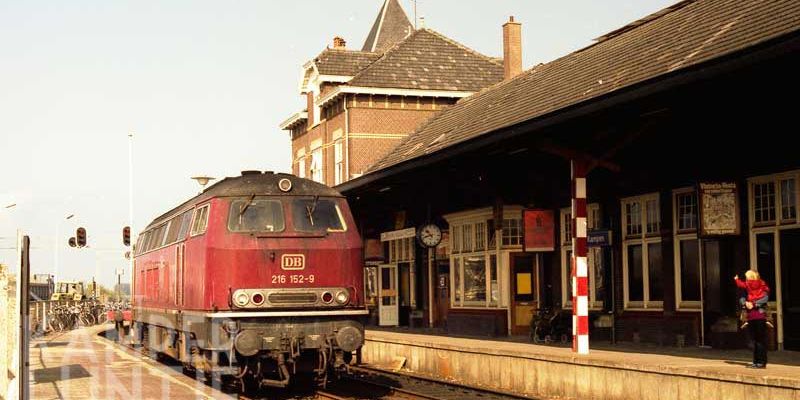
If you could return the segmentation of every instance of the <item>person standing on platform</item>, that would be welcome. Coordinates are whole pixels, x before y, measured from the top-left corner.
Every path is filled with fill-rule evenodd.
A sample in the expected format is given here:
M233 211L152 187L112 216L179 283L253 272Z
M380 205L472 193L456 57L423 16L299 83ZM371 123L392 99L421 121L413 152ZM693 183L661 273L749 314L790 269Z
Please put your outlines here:
M748 296L740 298L740 303L747 313L747 323L754 345L753 363L747 366L749 368L766 368L767 362L767 313L766 308L769 298L770 289L764 281L760 279L758 272L752 269L745 273L746 281L740 280L737 274L734 278L735 282L738 287L746 290Z

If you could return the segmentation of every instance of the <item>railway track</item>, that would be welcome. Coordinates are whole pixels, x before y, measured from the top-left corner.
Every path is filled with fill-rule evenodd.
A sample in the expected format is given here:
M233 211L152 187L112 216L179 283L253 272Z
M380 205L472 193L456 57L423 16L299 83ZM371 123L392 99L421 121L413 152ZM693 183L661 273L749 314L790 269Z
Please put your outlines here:
M405 373L391 372L363 366L351 366L348 373L328 384L327 388L318 390L301 389L289 390L262 390L257 393L250 393L238 394L238 400L260 400L271 399L294 400L340 400L371 399L392 400L396 399L417 400L459 400L470 399L493 400L514 400L531 398L487 389L470 387L452 382L447 382L431 378L415 376ZM160 357L154 357L144 348L135 348L127 344L122 345L147 356L158 360ZM236 398L237 394L231 393L232 398ZM159 362L166 363L163 359Z

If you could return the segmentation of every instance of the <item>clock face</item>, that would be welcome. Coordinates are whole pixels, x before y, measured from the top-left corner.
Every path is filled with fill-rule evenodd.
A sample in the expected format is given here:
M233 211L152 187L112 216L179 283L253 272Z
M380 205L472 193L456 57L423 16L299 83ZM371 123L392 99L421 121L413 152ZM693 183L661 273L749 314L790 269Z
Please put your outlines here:
M428 224L419 229L419 239L422 244L427 247L434 247L440 243L442 238L442 234L441 230L437 225L433 224Z

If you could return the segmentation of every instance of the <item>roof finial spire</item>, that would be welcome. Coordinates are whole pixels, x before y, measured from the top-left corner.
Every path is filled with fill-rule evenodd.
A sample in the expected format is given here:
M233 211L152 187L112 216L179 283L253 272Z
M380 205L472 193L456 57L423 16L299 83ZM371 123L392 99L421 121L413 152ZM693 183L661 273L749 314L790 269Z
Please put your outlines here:
M362 51L375 52L381 53L390 48L400 41L407 37L409 31L416 28L409 20L398 0L385 0L363 46Z

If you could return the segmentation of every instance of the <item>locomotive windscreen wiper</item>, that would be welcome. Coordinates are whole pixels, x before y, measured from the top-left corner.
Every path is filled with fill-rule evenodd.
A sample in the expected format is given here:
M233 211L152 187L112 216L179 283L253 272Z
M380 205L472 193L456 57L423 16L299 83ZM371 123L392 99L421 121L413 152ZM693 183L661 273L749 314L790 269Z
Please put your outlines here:
M244 213L252 203L254 199L256 196L256 194L252 194L248 200L243 206L242 204L239 214L239 218L241 222L241 218Z
M313 203L309 205L306 205L306 213L312 226L314 226L313 214L316 208L318 202L319 196L315 194L314 198Z

